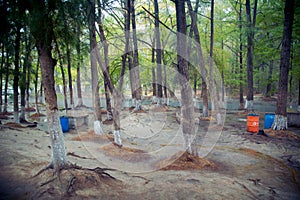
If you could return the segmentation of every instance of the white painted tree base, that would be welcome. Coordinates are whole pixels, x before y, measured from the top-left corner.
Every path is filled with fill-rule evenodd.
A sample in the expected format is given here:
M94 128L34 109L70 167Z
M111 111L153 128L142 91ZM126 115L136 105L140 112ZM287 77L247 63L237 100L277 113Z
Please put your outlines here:
M83 102L82 98L78 98L77 108L78 107L79 107L83 106Z
M207 107L203 106L202 118L203 117L208 117L208 112Z
M20 123L19 118L19 112L15 112L14 110L14 122L16 123Z
M98 120L99 121L94 121L94 133L98 135L104 134L103 133L103 127L102 122Z
M20 118L20 121L25 120L25 106L21 106L21 112L19 120Z
M136 108L137 102L137 101L134 97L131 101L132 105L131 103L131 106Z
M274 121L272 125L272 129L275 130L286 130L288 128L287 123L287 117L286 117L282 115L275 115Z
M122 146L121 133L121 131L119 130L114 130L113 135L114 133L114 142L118 145Z
M162 98L157 97L156 101L157 99L157 105L156 103L157 107L162 107Z
M153 104L157 103L157 97L156 96L152 96L152 102Z
M170 98L167 98L167 102L166 103L168 107L170 104Z
M140 110L142 110L142 101L140 100L136 100L136 103L134 111L135 109L135 111Z
M219 126L222 125L222 117L220 113L217 113L216 117L217 123Z
M52 150L52 159L51 164L53 164L55 169L58 169L67 163L66 151L65 146L64 137L60 123L59 117L59 113L56 109L51 111L47 112L48 124L48 129L50 137Z
M111 113L107 112L107 120L109 121L113 119L113 117Z
M248 111L254 111L254 104L253 100L248 100L250 101L246 100L245 105L245 109Z

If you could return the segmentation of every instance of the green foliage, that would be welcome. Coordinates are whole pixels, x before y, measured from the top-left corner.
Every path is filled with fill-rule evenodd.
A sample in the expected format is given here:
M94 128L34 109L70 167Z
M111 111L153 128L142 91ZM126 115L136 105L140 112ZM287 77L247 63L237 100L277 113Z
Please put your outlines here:
M32 26L29 33L44 36L48 33L41 32L37 27L44 26L47 22L37 20L40 15L49 14L53 23L55 37L62 55L64 70L67 75L66 67L67 61L66 51L69 47L71 54L72 71L74 82L76 75L76 67L81 65L82 85L90 85L90 55L87 7L89 1L75 0L46 0L47 13L37 12L32 14L33 23L41 23L36 26ZM225 86L234 92L238 92L240 83L246 86L246 48L247 42L246 38L247 32L246 25L245 0L215 0L215 13L214 58L215 66L220 72L224 71ZM257 92L264 92L268 83L272 83L272 90L276 91L279 74L279 66L283 25L283 13L284 1L268 0L260 0L258 4L254 43L254 81ZM113 83L118 83L122 61L121 57L124 52L124 9L122 5L125 1L102 0L100 6L103 12L101 16L104 31L109 47L110 72ZM151 71L153 64L151 60L151 45L154 33L154 18L147 13L142 7L153 13L153 1L147 0L135 0L136 9L137 35L142 41L137 41L141 47L139 53L140 76L142 85L148 85L151 81ZM15 32L17 25L28 25L27 0L7 0L0 2L0 44L5 46L5 53L1 58L9 54L10 69L14 67L13 62ZM290 75L292 75L294 88L300 76L300 3L296 0L295 20L294 24L292 54ZM208 57L210 35L210 2L200 1L197 15L201 41L204 57ZM166 48L163 59L164 64L175 69L173 65L176 61L176 42L175 35L161 25L161 34L162 46ZM176 30L176 15L173 1L161 0L159 4L161 21L172 30ZM37 52L33 49L32 65L31 74L33 79L36 68ZM62 84L60 69L56 67L56 82L58 86ZM268 79L270 61L274 61L273 73L270 79ZM191 67L190 73L199 73L198 66L193 66L196 68ZM239 54L243 55L242 71L240 71ZM241 21L238 20L240 1L242 5ZM188 30L190 28L191 18L187 17ZM191 51L191 58L197 57L195 51ZM99 41L99 47L103 57L103 48ZM80 43L80 55L75 51ZM54 58L58 59L57 51L53 51ZM23 46L22 57L24 59L25 50ZM239 51L241 41L243 50ZM196 1L192 0L193 7ZM242 26L241 32L238 25ZM197 84L201 83L200 77ZM98 35L96 40L100 41ZM51 30L51 26L46 30Z

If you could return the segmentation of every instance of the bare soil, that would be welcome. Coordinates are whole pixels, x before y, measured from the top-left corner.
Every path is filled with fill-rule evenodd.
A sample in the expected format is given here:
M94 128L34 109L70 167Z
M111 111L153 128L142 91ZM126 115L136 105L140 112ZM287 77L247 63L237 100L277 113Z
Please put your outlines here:
M27 124L18 124L12 123L11 115L6 119L1 119L0 132L0 199L300 199L300 137L296 132L291 130L275 132L271 130L264 130L265 135L258 133L247 133L246 128L246 114L242 112L232 112L226 115L225 125L217 141L205 157L194 157L183 151L181 136L178 132L179 126L176 120L175 109L167 108L157 110L155 108L147 112L131 113L127 111L122 112L121 119L123 147L121 148L113 144L112 128L111 124L104 124L105 135L95 135L91 129L92 125L92 113L89 119L89 127L85 127L65 133L65 139L68 159L71 164L68 168L64 169L58 174L54 174L53 170L47 170L37 175L40 170L49 164L51 157L51 150L49 136L46 131L47 125L42 115L36 127L27 127ZM199 129L197 136L200 151L205 149L204 136L211 135L216 131L220 131L213 120L200 120ZM263 124L262 118L259 123Z

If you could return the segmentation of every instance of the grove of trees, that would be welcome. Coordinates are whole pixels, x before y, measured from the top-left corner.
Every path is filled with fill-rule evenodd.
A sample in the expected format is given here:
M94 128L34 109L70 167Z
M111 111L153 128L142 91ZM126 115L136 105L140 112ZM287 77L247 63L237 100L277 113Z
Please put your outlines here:
M121 135L120 112L123 98L128 95L133 101L134 110L141 110L143 96L154 96L153 101L159 108L175 95L176 91L180 91L182 130L186 144L185 148L191 153L197 155L192 135L195 123L193 103L195 99L203 103L202 116L215 115L219 125L223 122L219 114L224 107L225 97L239 98L240 109L254 110L255 100L254 95L261 94L267 98L274 96L278 99L274 129L286 129L286 110L288 105L296 103L300 107L300 2L293 0L206 0L72 0L0 0L0 7L0 64L0 106L1 112L7 112L9 95L12 91L14 118L17 123L26 121L24 113L26 108L35 103L38 112L39 97L44 95L53 153L50 166L58 169L66 163L63 134L59 127L59 109L69 109L85 105L84 95L93 94L87 97L93 99L94 117L94 131L98 134L102 133L101 103L100 96L106 98L107 120L113 120L115 143L122 146ZM177 78L172 80L168 68L178 72ZM63 99L63 107L59 107L57 98ZM220 78L214 78L217 71ZM30 96L35 97L32 103Z

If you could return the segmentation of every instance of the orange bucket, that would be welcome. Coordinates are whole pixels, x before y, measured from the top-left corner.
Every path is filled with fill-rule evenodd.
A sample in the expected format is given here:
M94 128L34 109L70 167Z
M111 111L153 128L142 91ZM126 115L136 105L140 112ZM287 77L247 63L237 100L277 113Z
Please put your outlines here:
M250 132L255 133L259 132L259 115L253 114L249 114L247 117L247 131Z

